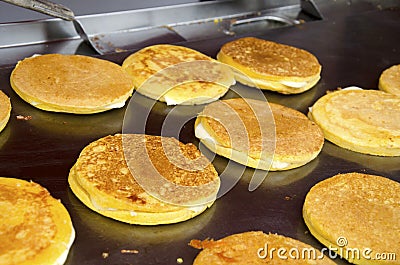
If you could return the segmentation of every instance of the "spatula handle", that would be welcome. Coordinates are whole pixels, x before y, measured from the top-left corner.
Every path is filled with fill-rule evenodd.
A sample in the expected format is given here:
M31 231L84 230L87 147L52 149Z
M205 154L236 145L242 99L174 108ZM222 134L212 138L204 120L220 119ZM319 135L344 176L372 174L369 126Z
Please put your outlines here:
M25 8L32 10L49 15L53 17L61 18L61 19L70 21L74 20L74 15L73 11L66 7L60 4L51 2L46 0L1 0L1 1L5 2Z

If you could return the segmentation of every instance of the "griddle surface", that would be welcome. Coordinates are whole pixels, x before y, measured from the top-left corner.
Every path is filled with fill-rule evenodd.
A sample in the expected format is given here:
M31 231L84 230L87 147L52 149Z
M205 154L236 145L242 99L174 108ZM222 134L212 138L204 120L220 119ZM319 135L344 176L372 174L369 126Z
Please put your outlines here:
M177 258L182 258L185 264L191 264L199 251L188 246L190 239L220 238L234 233L255 230L282 234L308 243L320 249L322 245L310 235L302 219L301 210L306 193L314 184L335 174L354 171L382 175L400 182L400 158L370 156L348 151L327 142L319 156L312 162L300 168L283 172L270 172L261 186L255 192L249 192L247 188L253 169L247 169L241 180L228 194L217 200L213 207L194 219L178 224L147 227L124 224L99 215L85 207L70 191L67 181L68 172L84 146L100 137L121 132L125 108L94 115L75 115L51 113L38 110L21 100L10 88L9 79L12 67L0 68L0 87L11 99L13 107L10 122L0 136L0 176L32 180L46 187L55 198L59 198L69 211L77 234L66 264L177 264ZM270 92L264 92L267 100L294 108L306 113L309 107L328 90L354 85L370 89L376 89L380 73L389 66L400 63L400 36L399 32L400 10L366 12L360 15L328 20L311 22L298 26L271 30L267 32L246 34L306 49L316 55L323 67L321 80L314 88L300 95L282 95ZM178 43L214 57L222 44L240 36L202 41ZM159 102L149 119L148 132L154 134L159 133L163 119L171 108ZM193 120L181 132L181 141L198 143L193 132ZM100 57L120 63L131 53L120 53ZM218 156L214 162L217 169L221 170L228 161ZM15 119L17 115L29 115L33 118L27 121ZM121 253L122 249L139 250L136 254ZM336 259L337 264L348 264L344 261Z

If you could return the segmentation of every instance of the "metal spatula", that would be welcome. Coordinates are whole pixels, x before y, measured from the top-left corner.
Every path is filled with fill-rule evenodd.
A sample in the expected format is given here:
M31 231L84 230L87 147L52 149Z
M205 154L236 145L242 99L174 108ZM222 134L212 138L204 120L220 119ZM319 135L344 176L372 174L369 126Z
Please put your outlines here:
M55 3L45 0L0 0L5 2L25 8L49 15L53 17L59 18L72 22L76 31L83 40L98 53L101 54L109 53L111 51L115 50L115 48L102 41L98 38L90 38L85 31L81 23L76 18L72 10L65 6L60 4Z

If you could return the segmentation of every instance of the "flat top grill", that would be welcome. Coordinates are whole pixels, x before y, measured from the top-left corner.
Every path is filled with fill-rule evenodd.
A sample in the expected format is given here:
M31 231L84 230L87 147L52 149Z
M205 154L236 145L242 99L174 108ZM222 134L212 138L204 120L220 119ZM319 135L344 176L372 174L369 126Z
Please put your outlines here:
M400 157L381 157L365 155L346 150L326 141L322 151L314 161L300 168L281 172L269 172L261 186L253 192L248 192L248 184L254 170L247 168L237 185L228 193L216 201L212 207L196 218L177 224L148 227L124 224L96 214L81 203L71 192L67 183L68 173L83 148L90 142L107 135L121 132L125 108L94 115L74 115L44 112L33 107L21 100L10 87L8 79L13 68L11 64L0 67L0 89L10 97L13 107L9 123L0 136L0 176L13 177L34 181L46 187L55 198L59 198L69 211L77 234L66 264L177 264L177 259L183 259L183 264L191 264L199 251L188 246L190 239L221 238L234 233L256 230L281 234L303 241L319 249L323 247L309 232L302 219L302 206L306 193L314 184L335 174L355 171L376 174L400 181ZM282 95L267 91L263 92L269 101L291 107L305 113L312 104L329 90L354 85L369 89L376 89L379 76L384 69L400 62L398 26L400 21L400 9L381 9L374 8L354 15L315 21L287 27L281 27L265 31L246 32L235 35L222 35L207 39L178 40L174 43L195 49L214 58L222 44L239 37L253 36L291 45L308 50L317 56L322 66L322 78L314 88L300 95ZM160 135L162 124L166 116L174 108L158 102L154 107L149 119L147 133ZM31 55L37 47L40 53L68 50L78 39L42 44L22 46L14 49L23 49L24 53ZM193 128L194 120L190 120L183 128L180 135L181 141L198 144ZM120 63L133 51L126 51L98 57ZM213 162L217 170L221 173L228 161L224 158L217 156ZM242 86L248 97L253 97L253 89ZM188 107L177 107L182 119ZM32 116L30 120L17 120L16 115ZM0 50L2 60L13 60ZM145 108L147 98L143 97L138 102ZM341 259L336 259L337 264L349 264ZM226 97L232 96L229 92Z

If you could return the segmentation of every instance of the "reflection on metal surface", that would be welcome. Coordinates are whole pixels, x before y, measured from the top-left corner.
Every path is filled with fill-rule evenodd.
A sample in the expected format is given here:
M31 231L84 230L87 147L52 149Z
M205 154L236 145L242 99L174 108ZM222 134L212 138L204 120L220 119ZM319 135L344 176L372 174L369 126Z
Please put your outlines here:
M28 115L32 117L32 119L28 121L30 126L32 126L43 134L51 134L57 137L69 137L74 138L90 134L96 137L101 137L105 134L116 134L120 129L124 113L124 109L117 109L94 115L83 115L85 122L82 124L82 116L59 113L52 113L38 109L25 102L21 99L13 92L12 96L15 97L14 102L18 100L18 104L14 104L14 111L20 115ZM97 128L99 124L103 125L103 128L100 132Z
M211 207L195 218L180 223L167 225L151 226L134 226L111 219L101 215L91 210L82 204L69 189L68 191L68 204L70 204L73 210L73 218L83 225L84 225L86 229L93 232L93 234L101 234L103 238L107 238L109 242L101 242L104 244L108 244L115 247L115 242L110 242L110 239L117 242L130 242L138 246L139 252L143 251L142 247L146 247L150 244L170 243L172 241L180 241L193 235L199 232L209 223L219 205L216 203ZM79 246L79 241L77 240L74 247L76 248L80 247L84 249L89 246ZM118 251L118 249L108 249L111 251Z
M242 34L248 32L255 32L270 29L287 26L292 26L300 23L300 21L283 16L275 15L263 15L259 16L241 19L231 21L228 27L223 32L228 35Z
M8 140L11 133L11 129L10 126L7 126L3 129L4 130L0 132L0 149L6 144ZM11 118L13 118L12 116Z
M301 16L301 21L307 21L316 19L309 16L304 17L299 1L295 0L273 1L262 1L250 0L246 1L232 0L209 1L194 3L105 13L79 16L76 17L87 34L91 42L101 43L93 46L103 53L108 52L113 53L139 49L151 45L163 43L173 44L179 42L224 37L227 33L231 34L256 31L263 32L272 28L291 25ZM35 53L50 53L95 55L95 51L80 38L72 22L59 19L44 19L40 20L10 23L0 23L0 34L8 38L0 38L0 56L2 60L1 65L14 64L18 61ZM257 22L249 23L234 26L230 29L231 24L244 19L261 19ZM268 19L269 16L273 16L275 20ZM266 17L262 19L257 17Z
M282 1L278 4L270 1L253 5L246 2L229 0L227 1L214 1L163 7L138 10L132 10L100 14L81 16L77 17L84 27L90 37L113 34L113 38L117 41L120 36L131 32L150 31L154 29L166 28L175 33L180 34L178 30L174 30L175 27L184 27L210 22L228 20L256 14L262 10L275 10L272 12L282 12L287 15L289 13L296 17L299 12L300 7L297 1ZM79 38L72 24L59 19L36 20L35 21L0 24L0 32L7 33L12 33L25 31L25 34L8 34L10 38L4 38L0 39L0 47L6 47L73 39ZM113 42L115 47L119 47L118 42ZM183 39L187 39L183 34Z
M376 171L387 172L394 172L400 170L400 157L384 157L364 154L351 151L338 146L326 141L324 148L324 152L334 157L362 165L363 167L371 169Z

